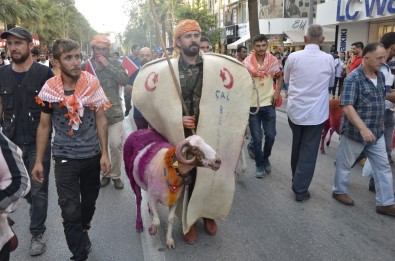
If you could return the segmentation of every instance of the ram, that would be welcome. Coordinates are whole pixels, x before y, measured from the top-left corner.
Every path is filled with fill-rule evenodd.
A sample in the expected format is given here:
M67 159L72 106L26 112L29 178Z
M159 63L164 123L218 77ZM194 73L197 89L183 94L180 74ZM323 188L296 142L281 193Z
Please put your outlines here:
M136 225L136 232L143 232L143 224L141 216L141 189L147 191L148 205L153 217L149 232L152 236L156 233L160 223L156 207L158 202L169 207L168 224L168 228L166 236L166 244L168 248L175 248L175 244L172 236L172 227L174 222L175 212L178 200L184 187L184 184L190 170L196 167L202 167L209 168L215 171L219 169L221 161L214 150L208 145L204 141L200 136L194 135L183 140L174 146L167 141L159 134L152 129L145 129L136 131L129 135L124 145L124 155L125 169L131 185L136 197L137 210Z

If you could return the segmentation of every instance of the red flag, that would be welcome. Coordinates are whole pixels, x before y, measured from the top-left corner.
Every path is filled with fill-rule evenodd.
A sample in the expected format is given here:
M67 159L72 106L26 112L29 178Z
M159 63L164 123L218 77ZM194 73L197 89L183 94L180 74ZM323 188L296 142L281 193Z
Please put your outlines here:
M96 77L97 77L95 70L90 60L87 60L86 65L86 66L85 70Z
M128 77L132 76L139 68L131 59L126 56L123 59L122 64L128 75Z

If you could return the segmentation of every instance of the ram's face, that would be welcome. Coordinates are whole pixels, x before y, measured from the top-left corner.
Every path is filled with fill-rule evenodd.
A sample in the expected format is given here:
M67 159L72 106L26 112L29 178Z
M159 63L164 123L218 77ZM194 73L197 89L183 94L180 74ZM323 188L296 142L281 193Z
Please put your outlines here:
M194 135L187 138L188 142L189 140L189 145L186 149L186 156L187 158L191 158L195 157L195 163L194 165L201 167L206 167L211 169L215 171L219 169L221 164L221 160L218 156L216 152L206 143L204 141L200 136Z

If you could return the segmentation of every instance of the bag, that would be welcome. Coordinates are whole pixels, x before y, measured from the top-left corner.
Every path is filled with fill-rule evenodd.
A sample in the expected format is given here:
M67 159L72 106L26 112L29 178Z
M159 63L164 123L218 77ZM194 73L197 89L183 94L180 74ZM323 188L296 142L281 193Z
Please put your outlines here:
M13 230L14 236L9 240L9 244L10 252L14 251L18 246L18 239L15 232L12 228L12 226L16 223L9 217L7 217L8 223L11 228L12 232Z
M343 69L341 73L341 77L344 78L346 78L347 74L345 69Z

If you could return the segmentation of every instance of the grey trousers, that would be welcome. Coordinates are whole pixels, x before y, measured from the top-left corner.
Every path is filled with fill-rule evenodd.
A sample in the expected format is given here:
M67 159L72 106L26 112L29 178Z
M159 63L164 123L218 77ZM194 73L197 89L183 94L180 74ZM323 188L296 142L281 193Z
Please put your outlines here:
M295 125L288 117L288 121L291 128L293 134L292 147L291 161L292 177L292 189L295 194L306 194L312 180L314 173L316 162L320 141L321 133L322 135L323 124L315 125Z

